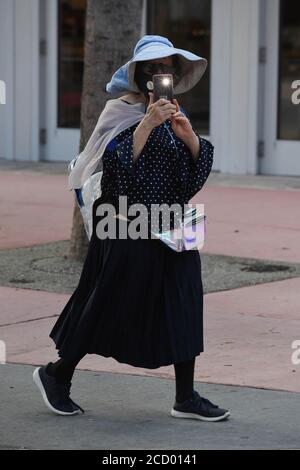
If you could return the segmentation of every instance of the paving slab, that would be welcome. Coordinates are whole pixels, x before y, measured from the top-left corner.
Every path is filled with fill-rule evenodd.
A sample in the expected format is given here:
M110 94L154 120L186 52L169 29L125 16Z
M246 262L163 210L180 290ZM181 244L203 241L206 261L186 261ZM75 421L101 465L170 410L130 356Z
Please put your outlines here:
M47 242L70 238L72 223L74 196L73 193L66 188L66 176L60 174L56 175L41 174L37 172L24 172L0 171L0 215L1 219L0 232L0 249L30 246Z
M203 203L205 212L207 216L207 230L204 249L206 253L220 254L231 256L249 257L259 259L278 261L299 262L300 258L299 242L300 238L300 190L265 189L215 186L207 185L193 198L192 202Z

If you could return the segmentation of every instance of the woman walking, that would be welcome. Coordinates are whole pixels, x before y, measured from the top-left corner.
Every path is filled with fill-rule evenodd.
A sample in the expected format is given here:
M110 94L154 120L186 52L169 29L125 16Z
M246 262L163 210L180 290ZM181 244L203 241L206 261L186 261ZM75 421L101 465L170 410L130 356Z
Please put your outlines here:
M195 133L189 119L181 109L176 99L170 101L162 98L155 102L149 84L154 73L173 73L175 95L188 91L200 80L207 66L207 60L190 52L176 48L166 37L146 35L136 43L133 57L115 72L105 89L110 93L128 93L118 98L108 100L89 143L71 171L69 180L71 188L80 188L89 175L93 173L101 158L103 165L103 175L101 181L101 197L93 206L93 230L78 286L63 309L50 334L56 346L60 358L55 362L35 369L33 376L47 406L56 414L73 415L84 411L70 397L71 382L75 368L86 354L99 354L133 366L152 369L174 364L176 392L171 416L216 422L225 419L231 414L201 396L194 388L194 373L195 359L203 350L203 289L201 275L201 258L198 250L175 252L160 241L152 238L98 238L96 228L97 210L103 203L109 203L119 211L119 196L126 197L128 207L135 203L143 204L151 211L152 204L184 205L202 188L210 173L213 162L213 144Z

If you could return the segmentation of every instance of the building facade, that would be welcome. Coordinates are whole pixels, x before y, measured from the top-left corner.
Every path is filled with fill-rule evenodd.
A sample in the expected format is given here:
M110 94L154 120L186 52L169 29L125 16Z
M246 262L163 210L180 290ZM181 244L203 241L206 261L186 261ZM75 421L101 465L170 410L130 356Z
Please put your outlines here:
M158 34L168 37L176 47L187 49L208 59L209 66L202 80L189 92L176 98L188 112L195 128L215 145L215 158L213 170L233 174L264 174L300 176L300 64L300 1L295 0L144 0L143 18L141 34ZM0 0L0 81L6 85L6 104L0 104L0 157L9 160L26 160L69 161L78 153L80 133L80 104L82 84L84 32L86 0Z

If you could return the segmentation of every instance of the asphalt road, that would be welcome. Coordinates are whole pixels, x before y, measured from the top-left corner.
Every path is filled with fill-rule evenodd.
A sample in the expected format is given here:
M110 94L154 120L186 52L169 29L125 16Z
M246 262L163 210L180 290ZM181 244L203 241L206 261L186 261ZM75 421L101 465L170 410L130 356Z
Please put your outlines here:
M172 417L169 413L174 400L175 380L123 374L76 371L72 388L72 398L86 410L86 414L69 417L62 417L51 414L45 406L38 390L32 380L33 366L7 364L0 365L1 385L1 404L0 449L108 449L112 450L163 449L300 449L300 395L295 393L240 387L195 383L195 389L212 401L231 410L230 420L218 423L206 423L198 420L178 419Z

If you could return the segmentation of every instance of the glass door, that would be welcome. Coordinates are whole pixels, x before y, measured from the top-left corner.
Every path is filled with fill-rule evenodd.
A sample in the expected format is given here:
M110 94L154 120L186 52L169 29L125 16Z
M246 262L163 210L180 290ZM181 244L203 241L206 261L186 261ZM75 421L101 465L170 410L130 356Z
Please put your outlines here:
M264 123L265 127L265 155L261 160L261 173L267 174L300 176L300 107L296 95L300 96L295 87L299 87L300 75L300 0L267 0L266 7L266 67Z
M208 67L203 77L197 85L191 90L184 94L178 95L178 102L188 113L195 129L201 134L208 136L210 133L210 67L211 45L211 32L212 0L201 0L201 2L195 2L195 0L152 0L147 2L147 34L160 35L166 37L172 42L175 47L191 51L198 55L208 59Z
M84 48L85 18L87 0L48 0L46 14L47 33L46 70L46 120L45 159L55 161L69 161L77 155L79 151L80 129L80 117L82 86L83 80Z

